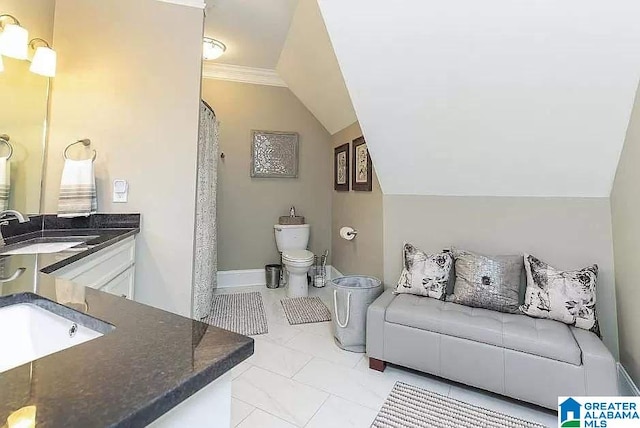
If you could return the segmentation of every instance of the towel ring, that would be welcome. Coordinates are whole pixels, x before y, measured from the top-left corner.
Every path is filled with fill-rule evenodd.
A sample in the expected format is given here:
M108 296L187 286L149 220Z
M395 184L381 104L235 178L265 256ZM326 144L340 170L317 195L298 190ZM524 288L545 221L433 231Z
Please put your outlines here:
M85 147L91 146L90 145L92 140L88 139L82 139L77 141L76 141L66 146L66 147L63 152L64 159L68 160L70 159L67 153L68 149L77 144L81 144ZM96 150L93 150L92 162L96 160L97 154Z
M5 158L8 160L12 157L13 153L13 147L10 143L10 136L6 134L0 134L0 143L4 144L8 147L9 151L9 155Z

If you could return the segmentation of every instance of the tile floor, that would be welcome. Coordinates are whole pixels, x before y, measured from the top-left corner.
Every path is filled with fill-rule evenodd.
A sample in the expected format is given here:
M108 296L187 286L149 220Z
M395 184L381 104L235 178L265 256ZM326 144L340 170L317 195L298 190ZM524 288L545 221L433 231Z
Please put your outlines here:
M330 322L290 326L279 301L286 296L283 288L272 290L262 287L219 289L218 293L261 291L269 324L269 334L255 336L255 354L232 370L232 426L242 428L293 428L297 427L316 428L348 428L369 427L396 381L401 381L473 404L549 426L557 426L557 417L555 413L441 379L389 365L383 374L370 370L365 355L343 351L334 344ZM320 289L311 288L310 295L320 296L330 309L328 288Z

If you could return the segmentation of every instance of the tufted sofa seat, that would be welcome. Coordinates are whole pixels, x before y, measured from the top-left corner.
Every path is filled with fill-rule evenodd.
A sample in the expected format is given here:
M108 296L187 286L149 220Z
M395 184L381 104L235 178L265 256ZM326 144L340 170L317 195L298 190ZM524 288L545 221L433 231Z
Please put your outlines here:
M617 395L617 377L615 360L596 334L551 320L536 319L523 315L501 313L408 294L395 295L388 289L369 308L367 322L367 351L372 367L381 370L387 362L422 371L556 410L558 396L585 395Z

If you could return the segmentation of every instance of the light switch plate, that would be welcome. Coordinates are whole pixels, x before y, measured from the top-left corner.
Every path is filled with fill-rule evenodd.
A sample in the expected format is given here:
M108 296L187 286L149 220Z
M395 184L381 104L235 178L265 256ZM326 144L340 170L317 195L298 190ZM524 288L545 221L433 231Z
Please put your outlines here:
M113 183L113 203L126 203L128 200L128 184L126 180L116 179Z

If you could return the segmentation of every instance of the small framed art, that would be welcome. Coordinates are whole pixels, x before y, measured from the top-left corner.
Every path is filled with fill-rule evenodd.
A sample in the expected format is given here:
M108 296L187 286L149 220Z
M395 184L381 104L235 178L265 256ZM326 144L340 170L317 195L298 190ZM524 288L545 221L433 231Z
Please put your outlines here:
M334 149L334 189L337 191L349 191L349 149L350 143L346 143Z
M354 191L372 191L372 163L364 137L359 137L353 141L353 157L352 180L352 187Z

